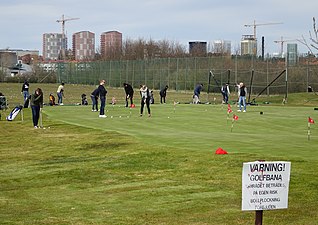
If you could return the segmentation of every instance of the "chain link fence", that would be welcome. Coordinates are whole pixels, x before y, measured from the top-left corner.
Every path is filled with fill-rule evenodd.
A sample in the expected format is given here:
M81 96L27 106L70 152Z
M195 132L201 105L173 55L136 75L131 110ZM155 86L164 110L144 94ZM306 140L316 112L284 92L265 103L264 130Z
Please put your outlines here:
M305 63L287 67L285 61L275 60L261 60L250 58L244 58L240 56L234 56L222 57L218 57L186 58L163 58L144 60L126 61L110 61L54 63L54 71L53 75L57 77L57 82L62 82L76 84L98 84L100 79L105 79L109 87L121 87L124 82L130 83L134 87L139 87L140 84L145 84L150 88L156 90L160 89L168 84L170 90L183 91L192 91L197 84L202 83L204 86L204 91L215 92L219 92L220 88L223 83L229 83L232 92L236 83L244 82L254 96L263 90L268 95L280 94L290 92L306 92L309 85L318 90L318 65L312 65L309 63Z

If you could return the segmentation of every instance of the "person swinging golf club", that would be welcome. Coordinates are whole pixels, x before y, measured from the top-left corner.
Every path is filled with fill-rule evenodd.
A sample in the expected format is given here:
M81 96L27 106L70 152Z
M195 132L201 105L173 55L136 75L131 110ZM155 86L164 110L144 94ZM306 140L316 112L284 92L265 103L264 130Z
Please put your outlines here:
M243 112L246 112L246 99L247 89L243 82L236 86L238 86L239 102L238 101L239 105L239 109L236 111L241 112L242 108L242 104L244 109Z
M42 110L43 104L43 93L41 89L39 88L37 88L33 94L31 96L30 103L32 111L32 117L34 128L39 128L38 123L39 123L40 115L40 110ZM40 125L42 126L42 120Z
M106 98L107 91L104 86L106 82L105 80L101 80L100 83L100 85L98 87L98 91L101 104L100 107L100 113L99 117L102 118L106 118L105 112Z
M130 84L126 83L123 83L124 88L126 96L125 99L125 103L126 103L125 107L128 107L128 98L130 101L130 108L134 108L136 106L133 103L133 96L134 92L133 88Z
M141 116L143 116L144 105L146 104L148 112L148 117L151 117L150 104L150 93L148 87L145 85L140 85L141 104L140 115Z

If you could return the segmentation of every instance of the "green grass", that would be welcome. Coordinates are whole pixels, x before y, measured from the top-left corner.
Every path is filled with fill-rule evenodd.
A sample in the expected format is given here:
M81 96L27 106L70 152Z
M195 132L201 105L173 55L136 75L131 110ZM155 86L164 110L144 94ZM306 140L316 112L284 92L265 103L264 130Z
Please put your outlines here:
M106 106L108 118L98 118L98 114L90 111L90 106L71 106L45 107L43 123L46 129L32 129L30 109L24 109L24 122L18 117L14 122L0 121L1 136L0 145L0 224L216 224L253 224L255 212L241 212L241 183L242 163L257 160L285 160L291 162L291 178L288 210L264 211L264 224L300 224L313 225L317 223L318 180L316 173L318 166L318 131L315 124L311 126L311 140L307 141L307 119L309 115L318 122L317 112L312 107L280 106L277 96L277 104L248 107L248 113L236 113L239 117L231 133L231 120L227 119L226 106L218 105L200 105L178 104L175 109L170 98L169 104L163 105L156 104L151 106L152 117L139 117L139 101L136 96L137 109L125 109L122 104ZM68 91L75 94L69 97L74 99L84 89L75 86ZM290 99L297 106L305 94L294 95ZM227 155L214 155L215 151L220 146L230 153ZM186 94L175 93L176 98L186 99ZM122 90L117 90L119 99Z

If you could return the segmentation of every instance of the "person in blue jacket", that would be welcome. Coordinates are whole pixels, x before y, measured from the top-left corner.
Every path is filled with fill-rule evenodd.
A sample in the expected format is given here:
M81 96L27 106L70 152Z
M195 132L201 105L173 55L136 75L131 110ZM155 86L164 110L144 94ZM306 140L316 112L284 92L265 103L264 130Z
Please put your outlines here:
M203 84L198 84L194 90L193 101L194 104L199 104L200 102L200 92L201 92L203 88Z

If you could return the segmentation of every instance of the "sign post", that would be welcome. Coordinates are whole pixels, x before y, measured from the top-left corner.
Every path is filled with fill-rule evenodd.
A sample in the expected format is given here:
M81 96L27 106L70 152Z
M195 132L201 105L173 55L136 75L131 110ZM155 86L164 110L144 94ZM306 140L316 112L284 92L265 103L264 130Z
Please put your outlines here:
M243 163L242 180L242 211L255 210L256 214L255 225L262 225L263 210L268 210L283 209L288 208L288 193L289 189L290 173L291 163L289 162L280 161L264 162L257 161L253 162Z

